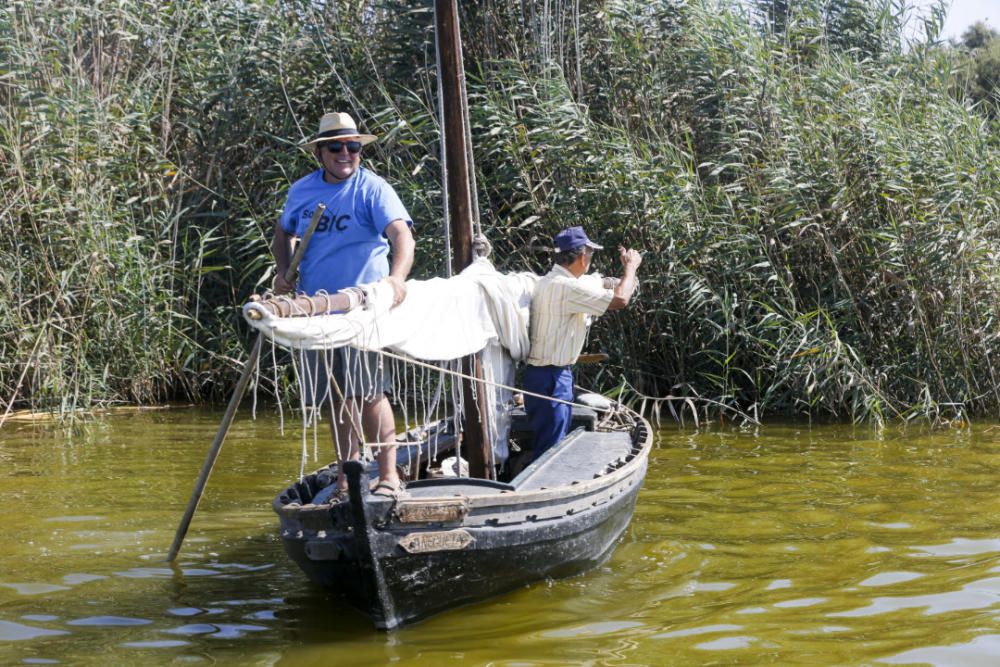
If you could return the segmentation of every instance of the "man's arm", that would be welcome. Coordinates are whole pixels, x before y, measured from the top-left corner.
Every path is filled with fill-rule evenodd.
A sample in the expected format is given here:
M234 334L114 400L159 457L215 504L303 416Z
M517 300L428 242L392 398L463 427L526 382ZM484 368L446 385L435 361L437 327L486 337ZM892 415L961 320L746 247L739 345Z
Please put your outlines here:
M394 290L394 297L393 306L399 305L406 297L406 288L405 283L413 264L415 249L415 241L409 226L403 219L396 219L385 228L384 233L389 240L392 251L392 261L390 273L386 279L392 286Z
M612 311L623 309L627 306L637 286L637 270L642 260L640 253L635 250L619 247L620 257L623 267L623 275L619 283L615 286L612 300L607 310Z
M283 228L279 217L275 222L271 248L275 261L277 274L274 281L273 291L279 295L294 292L295 282L288 283L284 278L290 263L290 237Z

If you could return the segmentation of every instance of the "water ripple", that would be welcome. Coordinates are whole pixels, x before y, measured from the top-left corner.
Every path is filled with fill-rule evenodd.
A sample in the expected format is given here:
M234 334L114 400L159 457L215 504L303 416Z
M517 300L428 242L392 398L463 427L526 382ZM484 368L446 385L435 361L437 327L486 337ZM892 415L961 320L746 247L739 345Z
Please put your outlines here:
M730 632L742 630L744 626L732 624L718 624L687 629L671 631L657 634L651 636L652 639L665 639L679 637L683 637L722 632Z
M915 572L899 571L897 572L886 572L880 573L859 582L858 586L873 587L887 586L910 581L924 577L925 575Z
M150 640L148 641L139 641L122 643L121 646L129 648L151 648L155 649L160 648L175 648L185 646L189 646L191 642L180 640Z
M951 666L960 667L996 667L1000 653L1000 635L983 635L974 639L968 643L948 646L935 646L913 649L880 659L880 662L892 664L903 664L926 663L939 667Z
M265 626L245 624L191 624L164 631L170 634L189 635L195 636L200 635L210 636L216 638L224 638L229 639L242 637L248 632L260 632L268 630Z
M605 621L603 622L593 623L581 626L546 632L542 634L547 637L559 638L589 636L598 636L616 633L623 630L641 627L643 624L637 622L621 621Z
M63 630L55 630L43 628L7 621L0 620L0 641L17 641L33 639L39 637L65 635L70 633Z
M94 616L68 621L66 625L79 626L106 626L117 627L138 626L151 624L153 621L145 619L115 616Z
M991 553L1000 553L1000 539L969 539L957 538L946 544L927 546L915 546L911 549L937 556L949 557L954 556L976 556Z
M61 585L40 583L0 583L0 586L11 588L21 595L30 596L39 595L61 591L65 591L70 590L70 587Z
M924 615L931 615L956 611L990 608L1000 603L1000 578L990 578L967 584L957 591L912 596L882 597L875 598L868 606L849 611L830 613L829 616L838 617L861 617L887 613L909 608L925 608Z

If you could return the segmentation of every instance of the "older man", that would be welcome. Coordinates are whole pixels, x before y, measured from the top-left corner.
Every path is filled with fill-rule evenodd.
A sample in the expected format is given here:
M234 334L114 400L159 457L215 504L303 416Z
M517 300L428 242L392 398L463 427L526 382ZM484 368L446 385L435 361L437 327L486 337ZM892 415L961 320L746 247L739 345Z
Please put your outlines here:
M282 214L275 226L272 247L278 270L275 291L283 294L296 288L282 279L290 257L289 242L293 236L303 237L318 203L326 204L326 210L315 230L300 266L300 290L310 295L323 291L333 293L346 287L384 280L394 289L394 306L406 299L405 282L413 262L415 242L411 230L412 220L396 192L385 180L360 165L363 147L377 138L359 131L352 117L345 113L327 113L321 117L317 134L304 144L314 155L320 167L294 183L289 190ZM361 457L357 428L359 421L368 442L379 443L379 483L374 493L388 496L400 490L395 447L385 445L396 441L392 408L386 396L391 381L377 354L344 348L331 355L309 354L303 374L307 404L322 407L332 387L326 371L331 367L338 392L334 390L331 428L341 467L337 485L337 498L346 498L346 478L343 473L343 462Z
M637 286L637 270L641 262L641 255L635 250L618 248L624 272L620 280L608 279L601 281L584 275L589 271L594 251L604 248L591 241L580 226L564 229L553 238L556 250L555 264L550 272L540 280L533 291L530 315L530 350L524 375L525 409L535 434L534 457L538 457L566 435L572 415L570 404L529 395L538 394L569 402L574 399L572 365L582 351L591 318L626 307Z

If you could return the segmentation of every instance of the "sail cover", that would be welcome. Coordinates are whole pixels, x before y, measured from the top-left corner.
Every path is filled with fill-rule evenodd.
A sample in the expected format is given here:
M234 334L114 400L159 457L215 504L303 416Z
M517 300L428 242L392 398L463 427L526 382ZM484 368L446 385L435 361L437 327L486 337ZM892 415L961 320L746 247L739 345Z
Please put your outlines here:
M498 342L515 361L526 358L529 346L528 327L531 293L538 277L530 273L500 274L487 259L479 258L454 278L407 281L407 297L399 306L392 308L393 291L391 286L383 282L360 286L367 295L367 303L346 313L328 314L305 317L278 317L255 303L244 305L244 315L248 323L281 346L294 349L326 349L348 345L369 350L386 349L425 361L452 360L482 350L491 342ZM261 318L249 315L255 309Z

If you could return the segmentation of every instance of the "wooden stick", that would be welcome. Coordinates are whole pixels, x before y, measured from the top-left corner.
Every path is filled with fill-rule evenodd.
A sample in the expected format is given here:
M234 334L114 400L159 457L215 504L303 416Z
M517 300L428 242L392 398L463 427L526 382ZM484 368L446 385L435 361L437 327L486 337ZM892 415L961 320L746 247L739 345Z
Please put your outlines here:
M253 370L256 366L262 346L263 334L258 334L230 400L227 409L203 464L187 507L175 535L165 562L171 562L176 558L203 493L206 485L238 407L244 394ZM285 279L290 283L295 281L297 272L310 239L326 209L325 204L320 203L316 208L306 232L298 246L285 273Z
M248 315L251 319L258 320L262 318L262 314L256 309L259 308L279 317L289 317L322 315L332 312L343 312L352 309L351 297L347 294L338 292L333 294L322 294L313 296L299 295L293 297L277 296L266 299L251 299L251 303L255 304L254 309L248 311ZM360 302L360 297L355 299L355 303Z

